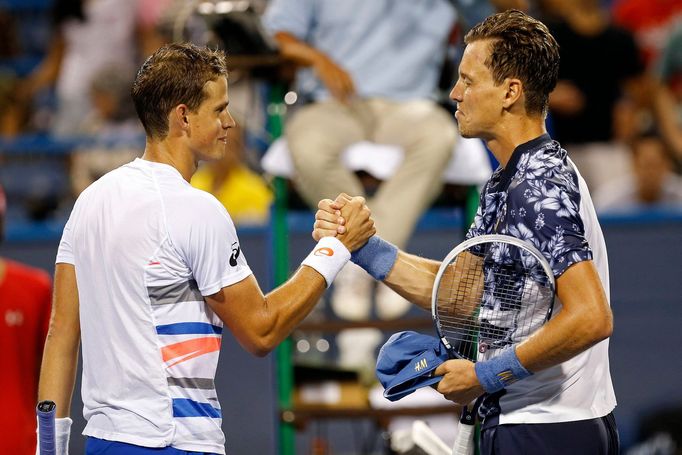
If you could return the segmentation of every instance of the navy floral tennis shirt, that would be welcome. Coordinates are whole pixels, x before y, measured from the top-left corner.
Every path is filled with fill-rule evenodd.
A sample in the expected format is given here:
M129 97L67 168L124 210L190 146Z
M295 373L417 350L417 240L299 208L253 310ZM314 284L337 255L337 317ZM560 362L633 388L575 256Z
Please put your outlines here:
M467 238L488 234L506 234L530 242L546 257L556 277L561 276L572 264L592 259L592 253L585 235L585 227L580 214L581 195L579 190L578 177L572 165L567 158L567 152L546 134L516 147L505 168L499 167L493 174L483 189L474 221L467 234Z

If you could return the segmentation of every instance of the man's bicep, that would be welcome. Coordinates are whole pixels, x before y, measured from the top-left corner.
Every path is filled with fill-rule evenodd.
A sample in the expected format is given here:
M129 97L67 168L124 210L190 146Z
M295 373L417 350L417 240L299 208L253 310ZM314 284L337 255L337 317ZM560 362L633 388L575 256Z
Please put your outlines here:
M80 334L79 311L79 301L75 265L66 263L57 263L55 269L53 303L51 317L50 330L58 328L64 328L69 333Z
M587 260L572 264L556 281L557 294L563 306L563 310L582 315L596 325L595 330L607 332L606 336L610 335L612 327L612 318L610 306L602 283L593 261Z
M242 280L231 285L224 287L215 294L205 297L205 301L213 311L228 327L237 340L247 351L251 352L253 336L257 331L258 312L261 311L264 296L254 275L250 274Z

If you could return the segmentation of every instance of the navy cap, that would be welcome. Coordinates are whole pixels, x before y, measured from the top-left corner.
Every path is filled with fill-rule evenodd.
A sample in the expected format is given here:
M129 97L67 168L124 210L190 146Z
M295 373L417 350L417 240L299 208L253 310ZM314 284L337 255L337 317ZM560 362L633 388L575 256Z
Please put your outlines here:
M396 401L410 394L419 388L436 384L441 380L442 376L433 376L433 372L440 364L449 359L447 351L438 338L412 331L405 331L393 334L382 347L377 357L376 374L384 389L384 397L392 401Z

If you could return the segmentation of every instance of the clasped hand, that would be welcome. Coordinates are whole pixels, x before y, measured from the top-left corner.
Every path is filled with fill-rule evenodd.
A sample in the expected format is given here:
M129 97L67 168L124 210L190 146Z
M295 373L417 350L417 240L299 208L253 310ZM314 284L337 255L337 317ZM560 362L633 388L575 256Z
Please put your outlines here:
M370 210L367 206L364 197L352 197L342 192L335 200L323 199L318 204L312 237L317 241L326 236L335 236L352 252L363 246L376 231Z

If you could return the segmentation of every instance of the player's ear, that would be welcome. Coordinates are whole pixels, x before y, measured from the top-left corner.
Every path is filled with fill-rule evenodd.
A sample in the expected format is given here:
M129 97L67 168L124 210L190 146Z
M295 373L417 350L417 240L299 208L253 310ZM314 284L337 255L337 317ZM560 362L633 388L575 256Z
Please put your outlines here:
M185 130L189 128L189 121L188 117L189 111L188 107L184 104L179 104L172 110L169 119L169 124L177 129Z
M508 109L510 108L521 99L523 90L522 82L518 79L514 78L509 78L504 81L506 86L505 97L503 104L504 108Z

